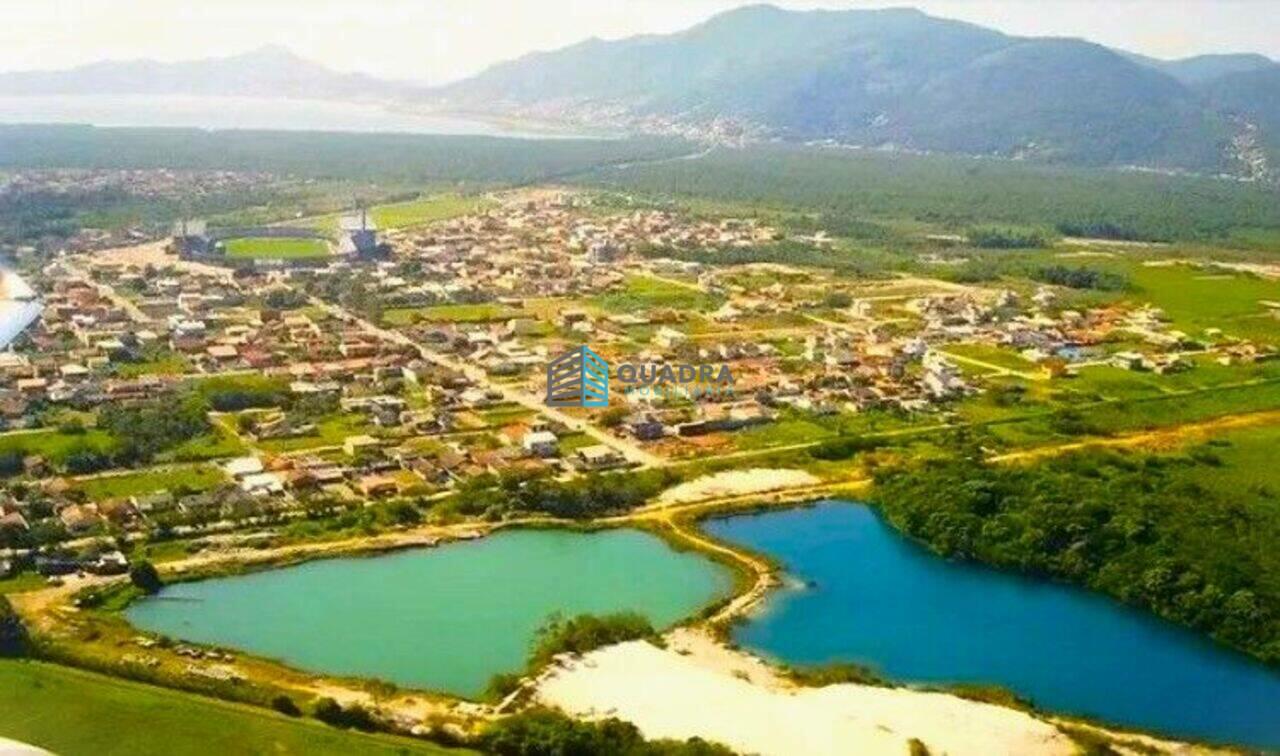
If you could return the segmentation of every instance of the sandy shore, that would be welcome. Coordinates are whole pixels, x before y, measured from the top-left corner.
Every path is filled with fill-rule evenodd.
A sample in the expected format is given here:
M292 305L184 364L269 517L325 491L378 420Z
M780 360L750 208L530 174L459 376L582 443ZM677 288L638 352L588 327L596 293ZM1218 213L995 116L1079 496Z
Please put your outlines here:
M775 469L755 468L744 470L728 471L702 477L673 487L663 492L658 500L660 505L682 504L729 496L736 496L770 492L782 489L815 485L822 481L806 471L795 469Z
M818 688L796 686L760 659L730 649L700 631L684 629L669 634L666 650L644 642L631 642L602 649L574 660L563 660L538 679L535 700L585 718L617 717L635 723L647 737L683 739L696 736L724 744L742 753L784 756L868 754L902 755L908 753L911 739L919 740L933 753L954 756L1052 756L1078 753L1077 745L1054 724L1022 711L968 700L950 694L842 683ZM1155 752L1199 752L1182 744L1146 739L1141 745ZM1120 745L1120 752L1134 752Z

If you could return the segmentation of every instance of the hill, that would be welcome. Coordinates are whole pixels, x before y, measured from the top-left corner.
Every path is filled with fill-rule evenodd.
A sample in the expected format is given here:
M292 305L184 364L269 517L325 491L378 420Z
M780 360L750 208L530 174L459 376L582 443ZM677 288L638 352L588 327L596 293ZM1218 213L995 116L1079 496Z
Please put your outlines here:
M433 91L443 102L460 107L530 113L717 134L742 133L801 141L820 140L911 150L987 154L1080 164L1133 164L1161 168L1245 173L1233 143L1241 125L1211 105L1200 85L1276 66L1262 56L1209 56L1173 62L1141 58L1077 39L1020 38L966 23L932 17L913 9L789 11L770 6L753 6L723 13L683 32L610 41L591 40L556 51L533 54L495 66L471 78Z

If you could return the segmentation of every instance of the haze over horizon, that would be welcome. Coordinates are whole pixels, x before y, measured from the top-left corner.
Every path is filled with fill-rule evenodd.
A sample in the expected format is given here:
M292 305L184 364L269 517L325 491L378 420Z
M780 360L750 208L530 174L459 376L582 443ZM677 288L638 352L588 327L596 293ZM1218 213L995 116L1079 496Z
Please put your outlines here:
M173 61L234 55L267 45L278 45L334 69L431 84L453 81L525 53L562 47L593 37L609 39L682 30L725 10L757 3L734 0L556 0L513 4L499 0L446 0L428 5L408 0L387 0L361 5L333 0L239 0L180 7L158 0L17 0L4 6L5 29L0 32L0 71L63 69L97 61L145 59ZM1089 0L924 0L910 2L776 0L774 4L788 9L914 7L932 15L966 21L1016 35L1076 37L1157 58L1172 59L1204 54L1253 52L1280 59L1280 13L1267 13L1269 0L1121 0L1112 3Z

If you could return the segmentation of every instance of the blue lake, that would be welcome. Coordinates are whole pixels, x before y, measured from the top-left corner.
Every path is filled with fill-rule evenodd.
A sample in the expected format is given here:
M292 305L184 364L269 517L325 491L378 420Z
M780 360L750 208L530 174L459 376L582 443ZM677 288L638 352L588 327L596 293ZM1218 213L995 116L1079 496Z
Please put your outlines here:
M845 661L865 664L896 680L927 683L990 683L1008 688L1043 708L1191 738L1269 748L1280 748L1280 673L1180 628L1090 592L942 559L901 536L869 507L827 501L815 507L708 521L704 528L713 535L769 554L784 564L790 576L810 586L779 591L756 618L738 628L734 639L763 655L798 665Z

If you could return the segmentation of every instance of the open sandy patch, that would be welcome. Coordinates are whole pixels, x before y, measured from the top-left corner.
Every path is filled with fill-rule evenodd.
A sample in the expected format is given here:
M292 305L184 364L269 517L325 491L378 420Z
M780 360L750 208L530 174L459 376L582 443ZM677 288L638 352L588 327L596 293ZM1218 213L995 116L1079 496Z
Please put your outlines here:
M745 470L726 471L702 477L673 487L663 492L658 499L660 504L680 504L715 498L763 493L789 488L815 485L821 482L818 478L803 470L754 468Z
M538 683L536 699L577 716L589 718L617 717L634 723L647 737L683 739L696 736L724 744L742 753L785 756L820 756L842 754L906 754L912 738L922 741L931 752L960 756L1016 756L1071 754L1076 750L1072 741L1051 724L1017 710L971 701L947 694L850 684L811 688L795 686L770 675L766 666L703 638L693 649L674 641L666 650L641 641L615 645L563 663L545 674Z

